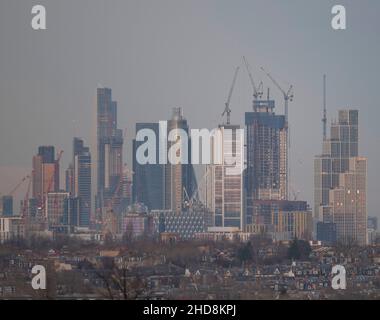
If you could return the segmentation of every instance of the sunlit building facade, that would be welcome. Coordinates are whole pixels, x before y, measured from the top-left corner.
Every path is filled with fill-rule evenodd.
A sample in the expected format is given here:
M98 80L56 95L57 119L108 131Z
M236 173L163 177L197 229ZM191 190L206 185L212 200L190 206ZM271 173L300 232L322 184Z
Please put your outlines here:
M215 227L235 227L242 231L244 227L244 179L243 175L244 169L244 134L241 135L240 126L236 125L220 125L212 137L211 164L206 167L206 202L208 209L214 213Z

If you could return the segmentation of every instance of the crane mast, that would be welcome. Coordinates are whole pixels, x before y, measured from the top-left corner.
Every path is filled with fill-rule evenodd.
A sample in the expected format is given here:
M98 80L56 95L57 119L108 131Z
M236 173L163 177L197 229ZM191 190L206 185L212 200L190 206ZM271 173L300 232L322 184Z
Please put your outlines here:
M286 125L288 125L288 107L289 101L292 102L294 97L293 88L293 87L291 84L287 92L285 92L275 79L271 76L271 74L266 71L262 66L261 69L268 77L281 92L283 94L285 105L285 115Z
M263 82L260 82L259 87L256 87L250 68L249 64L244 55L243 57L243 61L245 65L246 69L250 79L251 84L253 89L253 93L254 101L256 101L263 96ZM253 108L255 112L256 110L255 103L253 101Z
M325 141L327 137L327 115L326 98L326 76L324 73L323 78L323 116L322 120L323 126L323 140Z
M225 108L222 114L222 118L226 113L227 117L227 124L230 124L230 113L231 115L230 103L235 85L238 74L240 67L237 67L235 70L233 81L231 86L227 100L225 104Z

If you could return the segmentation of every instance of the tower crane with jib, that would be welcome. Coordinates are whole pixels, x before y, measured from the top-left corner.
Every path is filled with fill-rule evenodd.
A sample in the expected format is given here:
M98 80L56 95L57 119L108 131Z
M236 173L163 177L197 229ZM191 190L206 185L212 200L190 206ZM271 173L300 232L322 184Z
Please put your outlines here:
M230 122L230 113L231 115L230 103L235 85L238 74L240 67L237 67L235 70L233 81L229 92L228 98L225 104L225 108L222 114L222 118L226 113L227 117L227 123L229 126Z
M278 83L271 75L271 74L266 71L262 66L261 69L268 77L281 92L283 94L285 106L285 117L286 125L288 125L288 107L289 101L292 102L294 98L293 87L293 85L290 85L289 89L287 91L283 90L281 86Z
M243 57L243 61L245 65L247 72L249 76L250 80L253 90L253 97L254 99L253 104L253 108L255 112L256 110L257 112L255 103L254 101L256 101L262 97L263 93L263 84L262 80L257 88L256 86L250 69L250 65L244 55Z
M30 177L31 176L27 175L26 176L22 178L22 180L18 182L16 186L9 192L8 196L13 196L13 195L19 188L27 179L30 179Z
M19 189L24 182L28 180L27 194L29 197L29 193L31 182L32 173L23 177L17 184L7 195L13 197L14 193ZM25 207L24 209L25 203L25 198L24 201L22 203L21 209L20 211L22 216L24 215ZM26 199L26 196L25 197Z
M26 190L25 196L23 202L22 209L22 213L21 215L23 219L27 218L28 214L29 201L29 197L31 186L32 179L31 178L33 175L33 170L32 173L29 177L28 179L29 179L27 187L27 192Z
M7 195L8 196L13 197L14 194L21 186L26 180L29 180L29 183L30 185L31 175L27 175L23 177L16 185Z

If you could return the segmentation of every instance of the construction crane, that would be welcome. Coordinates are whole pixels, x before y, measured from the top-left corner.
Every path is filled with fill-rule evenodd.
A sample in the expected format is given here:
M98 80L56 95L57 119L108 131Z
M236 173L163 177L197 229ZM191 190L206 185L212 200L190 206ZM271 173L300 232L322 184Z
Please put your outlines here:
M261 81L259 85L259 87L256 87L252 74L250 70L250 66L245 56L243 56L243 60L248 74L250 79L251 84L253 89L253 93L254 101L256 101L263 96L263 82ZM253 108L255 112L256 110L255 103L253 103Z
M240 67L237 67L235 71L233 80L229 93L228 98L225 104L225 109L223 113L222 114L222 118L226 113L227 115L227 124L230 124L230 113L231 115L230 103L232 95L235 85L238 74Z
M15 187L9 192L8 196L13 196L13 195L26 180L30 178L30 176L28 175L24 177L23 177L21 181L19 181Z
M21 179L16 185L8 194L7 196L12 197L13 197L13 195L20 187L27 179L30 179L30 175L27 175Z
M266 71L262 66L261 69L275 85L281 92L283 94L285 105L285 117L286 125L288 125L288 107L289 101L292 102L294 98L293 87L291 84L287 92L285 92L275 79L271 76L271 74Z
M291 200L296 201L298 200L299 193L300 195L300 190L295 190L293 186L291 186L289 187L291 194L292 192L293 199Z
M22 217L24 218L28 215L29 197L30 192L31 184L32 181L31 176L33 176L33 170L32 173L29 177L29 179L26 193L23 201L22 212Z
M203 176L198 180L198 184L197 185L196 190L194 190L191 196L188 193L185 187L183 187L183 207L186 208L192 208L196 205L200 206L203 205L199 195L201 188L204 188L208 174L207 169L203 174Z

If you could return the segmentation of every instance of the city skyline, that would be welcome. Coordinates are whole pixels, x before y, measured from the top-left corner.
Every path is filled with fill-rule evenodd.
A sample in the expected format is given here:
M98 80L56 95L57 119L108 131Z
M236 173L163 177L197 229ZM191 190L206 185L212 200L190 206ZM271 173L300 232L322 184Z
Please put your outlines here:
M138 300L138 311L131 309L128 316L229 316L242 315L239 300L380 300L380 215L378 195L380 176L380 109L378 105L380 2L349 0L208 0L0 0L0 300Z
M193 30L188 26L193 25L195 16L199 13L196 4L176 4L169 2L172 6L170 10L183 11L189 9L189 16L186 21L190 24L183 29L193 42L206 49L207 66L198 78L187 68L194 65L201 57L198 51L188 53L190 58L192 53L196 55L187 62L175 60L170 63L174 66L168 70L167 84L172 84L172 75L176 79L180 79L179 84L173 87L169 96L167 85L160 85L154 75L162 69L145 58L149 57L142 51L141 61L148 61L149 70L142 69L141 74L135 83L130 83L131 73L136 74L131 66L131 56L115 54L116 60L120 66L129 65L130 73L124 67L119 71L107 61L114 55L110 55L98 60L106 63L99 66L102 71L107 64L109 70L102 75L90 71L80 78L84 84L78 86L84 90L78 90L64 80L72 78L64 73L59 81L63 91L45 90L46 98L31 94L34 107L23 109L29 121L27 127L37 134L19 135L14 134L14 129L9 127L8 121L3 120L0 127L4 136L12 135L11 142L23 147L18 149L5 147L4 142L10 144L3 139L1 142L4 150L13 150L1 157L0 169L2 194L6 194L17 181L28 172L30 167L27 155L39 145L52 145L67 152L63 155L61 168L66 168L68 164L71 137L65 133L74 131L76 136L82 136L91 146L91 152L95 152L92 132L94 108L94 88L98 82L102 82L113 89L114 98L119 102L119 111L120 127L129 130L124 155L131 167L131 142L134 123L154 121L167 118L159 114L166 115L174 105L183 108L191 128L198 128L210 126L215 127L220 120L219 116L223 110L223 104L228 88L231 72L244 54L256 68L253 74L256 80L264 79L266 86L270 84L258 70L258 66L262 65L269 69L283 83L289 82L295 85L296 99L290 106L289 111L292 145L290 150L291 182L296 190L301 190L299 197L313 204L313 158L320 148L320 142L322 134L322 75L311 67L308 62L312 55L309 49L305 55L300 54L302 65L308 72L301 72L290 53L286 60L270 51L264 52L269 46L262 44L259 48L249 45L240 36L250 31L260 39L264 36L249 28L249 18L242 13L242 9L234 9L236 14L242 15L243 23L226 31L222 27L223 18L230 6L223 2L220 6L222 12L218 15L209 10L214 9L212 1L207 4L205 15L210 15L218 24L206 28L208 37L197 40ZM362 140L361 154L369 158L369 169L373 174L369 175L368 188L368 215L378 215L376 208L376 191L375 184L378 174L377 170L371 170L379 157L376 147L378 140L378 128L374 122L378 112L375 108L369 109L376 101L372 94L358 95L353 94L354 85L362 89L361 81L354 81L350 75L356 70L350 62L357 57L347 54L342 57L339 53L345 50L347 40L362 31L366 31L367 37L376 36L370 25L360 24L355 8L356 4L348 3L347 8L351 14L351 25L352 31L339 35L330 30L328 25L329 15L320 8L316 8L316 12L326 15L326 25L321 24L321 19L310 20L310 26L319 26L318 33L321 37L321 43L324 38L329 47L321 46L318 52L327 54L325 59L317 59L318 65L327 73L328 107L329 123L336 110L350 107L359 109L363 123L360 135ZM251 97L248 78L241 76L238 80L231 105L233 123L243 124L243 113L251 110ZM309 17L301 2L297 2L285 10L285 17L296 18L291 26L301 47L311 43L306 30L304 35L297 26L305 16ZM35 88L33 83L19 98L7 92L1 91L6 106L3 110L5 119L13 118L21 111L19 106L24 106L23 96ZM222 34L214 40L222 48L228 43L231 33L238 37L233 42L239 44L237 49L229 52L221 58L211 60L211 53L216 53L216 49L206 41L212 35ZM40 67L45 79L50 79L49 72L55 66L62 70L54 61L67 61L62 55L56 55L57 59L45 56L45 64L37 56L39 50L33 49L30 59ZM84 28L82 22L73 19L74 27L89 35L97 31L104 35L116 35L114 46L121 48L122 52L126 52L124 44L117 41L121 28L113 28L115 22L103 29L91 30ZM259 7L276 17L278 8L285 9L283 5L272 2L268 4L258 2ZM371 74L377 69L371 54L366 61L360 61L359 66ZM156 55L152 56L168 65L169 61L162 57L165 50L152 41L151 45ZM271 84L271 96L275 97L278 113L283 114L282 97ZM18 78L20 68L11 63L17 73L12 76L7 66L3 65L5 77L13 84ZM154 104L148 99L137 99L133 91L141 93L141 89L136 90L140 85L149 96L159 97ZM160 36L172 41L176 38L176 33L169 31L169 23L161 26L167 33ZM148 42L133 37L133 32L128 33L137 46L133 50L140 48L147 48ZM277 33L286 31L265 31L271 35L273 48L280 47ZM197 100L189 100L186 93L181 88L188 87L191 83L191 94L201 98L201 103ZM10 42L10 50L16 46L30 48L27 40L23 45L15 39ZM203 118L193 111L200 111L206 104L212 106ZM290 14L288 10L296 6L305 12L296 16ZM131 3L128 8L137 10L140 15L150 12L146 7L135 8ZM52 26L44 36L51 40L51 36L56 35L57 27ZM35 72L34 67L21 64L26 74L30 76ZM39 43L45 49L50 45L38 34L36 49ZM101 2L92 4L93 19L98 13ZM23 26L15 25L15 33L25 36L29 33L22 30ZM52 3L48 9L55 11L55 9L65 12L59 3ZM142 80L152 81L149 90L145 90ZM13 178L8 177L9 166L17 166L12 171ZM119 3L109 10L123 9L124 5ZM2 31L0 35L4 41L11 36ZM86 51L78 50L78 58L82 60ZM207 86L201 81L202 87L198 79L207 76ZM16 10L19 4L11 4L7 10ZM311 117L306 126L302 121L307 115ZM82 71L95 66L92 60ZM72 121L74 109L78 115L76 122ZM365 39L360 38L353 43L364 44ZM375 54L379 48L375 42L372 47ZM365 13L369 14L371 6L365 6ZM57 94L55 101L49 98L52 93ZM167 15L162 11L158 11L159 18ZM23 136L26 142L21 142L17 136ZM178 47L174 52L185 54ZM22 125L18 126L21 133L25 131ZM63 21L58 19L57 23L63 27ZM368 88L361 91L368 93L372 85ZM41 114L41 119L30 112ZM69 97L61 92L73 93ZM205 26L206 21L201 19L200 23ZM116 15L115 21L119 21L120 16ZM91 27L94 20L88 20ZM56 121L62 117L66 121ZM60 122L65 123L65 128L61 126ZM145 34L149 37L148 27ZM200 71L200 66L193 70ZM227 31L225 35L219 32ZM73 60L73 66L78 66ZM289 44L289 51L293 50ZM73 39L76 43L79 38ZM91 74L95 76L90 80ZM371 65L371 71L367 70ZM60 115L54 118L54 114ZM252 7L247 5L246 9ZM306 83L301 85L301 81ZM84 113L87 118L83 118ZM156 24L161 25L155 20Z
M85 166L90 168L91 175L88 179L86 189L90 185L92 190L95 184L91 184L91 177L95 175L99 175L99 171L101 166L98 164L102 162L97 161L97 165L95 167L91 162L91 152L89 147L84 147L84 140L81 138L73 137L73 162L69 163L67 170L60 170L60 164L56 157L60 159L64 151L62 150L56 153L55 152L55 146L38 146L38 155L33 157L33 170L30 176L34 177L37 171L35 167L36 165L36 158L40 159L37 165L42 165L51 166L53 171L49 174L47 178L40 179L47 185L48 185L48 189L54 188L49 192L64 192L65 188L66 191L71 193L73 196L77 196L78 190L77 191L78 186L73 186L75 185L68 186L68 175L73 174L74 181L70 182L69 183L79 183L74 179L77 179L74 171L71 174L71 170L77 170L73 164L78 161L77 156L84 152L84 161L89 163ZM105 139L119 139L121 142L117 142L115 146L116 150L115 157L121 157L120 156L119 148L122 151L125 142L122 136L122 129L117 129L117 102L112 100L112 88L97 88L98 98L99 102L99 94L102 96L105 92L108 97L107 99L111 102L110 107L114 106L114 110L110 113L112 119L108 119L109 113L110 112L106 112L106 117L102 120L102 113L98 111L98 127L101 129L98 129L98 139L101 138L101 132L105 130L111 134L110 138ZM263 142L256 139L248 137L252 134L249 128L252 124L252 116L255 112L266 114L269 109L270 116L273 116L272 124L271 125L275 127L280 125L280 127L276 129L284 129L285 124L284 119L284 115L275 114L275 100L261 100L254 102L258 106L254 112L250 111L245 113L246 121L245 130L247 130L244 134L244 139L249 139L244 143L249 143L249 140L256 141L255 143L259 144ZM284 162L286 157L284 155L280 155L278 161L277 165L280 165L280 172L277 172L278 178L274 172L274 167L268 168L270 172L276 176L275 180L279 183L284 185L279 189L280 191L282 187L281 195L276 195L276 192L272 194L273 191L269 192L268 190L263 189L264 193L259 196L258 195L258 199L268 199L282 200L294 198L295 201L298 197L300 192L293 189L291 190L292 194L284 191L288 188L285 176L287 176L289 172L285 173L286 169L281 169L280 163ZM191 127L192 126L188 125L185 117L183 117L181 108L173 108L172 113L172 119L166 120L167 124L178 121L183 122L184 127L186 132L190 131ZM286 134L283 136L279 135L276 141L273 146L266 146L270 149L275 148L270 152L272 152L276 149L275 144L279 149L276 151L280 154L284 153L286 149L286 145L281 146L285 150L280 151L280 145L284 142L282 141L287 141ZM91 200L90 201L91 203L95 201L95 207L91 215L95 215L95 208L102 208L97 203L96 197L98 197L99 191L91 194L91 199L88 194L84 196ZM339 135L339 127L341 126L340 122L332 121L331 119L331 134ZM115 190L108 196L109 200L107 201L114 201L115 193L118 187L119 181L118 179L113 182L113 187L110 189ZM355 147L352 156L358 156L358 127L359 127L356 121L356 126ZM325 136L322 141L322 156L324 156L326 151L327 146L330 142L330 140L325 140ZM119 166L123 161L115 159L115 161L106 161L106 163L115 163L116 165L115 170L123 169ZM32 182L33 198L38 198L42 196L34 195L36 187L34 185L37 179L33 177ZM133 161L136 161L135 157L135 153L137 149L134 146L131 153L133 158L131 167L133 167ZM268 125L268 119L260 118L260 121L264 121L265 125ZM147 123L136 123L136 135L138 131L137 129L138 125L146 125ZM314 195L314 205L313 210L317 210L316 199ZM155 123L149 123L151 125L155 124L157 127L152 129L158 129L158 125L158 121ZM99 179L95 186L97 191L99 189ZM356 112L356 120L358 116L356 110L348 110L348 112ZM85 219L85 221L89 221L90 217L89 214L87 218L79 218L81 219ZM339 117L341 117L341 113L347 110L339 110ZM102 122L106 123L106 128L102 128ZM100 105L104 103L103 99L100 97ZM172 209L171 206L163 206L163 208ZM14 215L18 215L17 209L14 209ZM207 170L207 165L200 165L203 166L205 171ZM279 156L272 154L273 159ZM84 221L84 225L89 226L88 222L85 222ZM180 196L182 203L185 199L182 199L183 195ZM252 184L248 183L248 185L254 188ZM190 157L188 158L191 159L191 150L189 153ZM15 205L12 206L17 208L17 201ZM172 166L169 162L166 166ZM64 184L59 181L64 180L65 182ZM249 207L249 199L246 205ZM249 213L245 212L244 214L249 216ZM23 183L27 176L22 179ZM191 145L190 138L189 139L189 146ZM188 165L193 166L190 161ZM168 169L161 169L163 172ZM98 151L99 145L96 149L97 153ZM268 175L264 175L266 180ZM159 120L160 124L164 121ZM247 175L249 181L249 172ZM137 197L132 200L138 200ZM251 153L247 150L248 155ZM177 205L177 210L180 210L178 206ZM268 91L268 99L269 97L269 89ZM133 139L133 143L135 143L135 139ZM309 202L310 206L313 202ZM111 127L108 126L111 122ZM168 132L171 131L168 127ZM334 130L337 127L338 131ZM165 197L164 195L163 202L164 202ZM172 128L174 128L178 125L176 125ZM143 126L142 129L146 129ZM158 146L156 150L159 150ZM329 148L333 149L333 147L329 147ZM218 125L221 126L226 126L224 125ZM190 193L190 198L192 195ZM248 217L246 215L245 219ZM54 179L51 177L54 176ZM276 187L274 190L279 187ZM111 156L111 152L109 157ZM282 178L282 182L280 182ZM46 185L44 188L46 189ZM248 199L250 198L248 195ZM21 213L21 206L20 211Z

